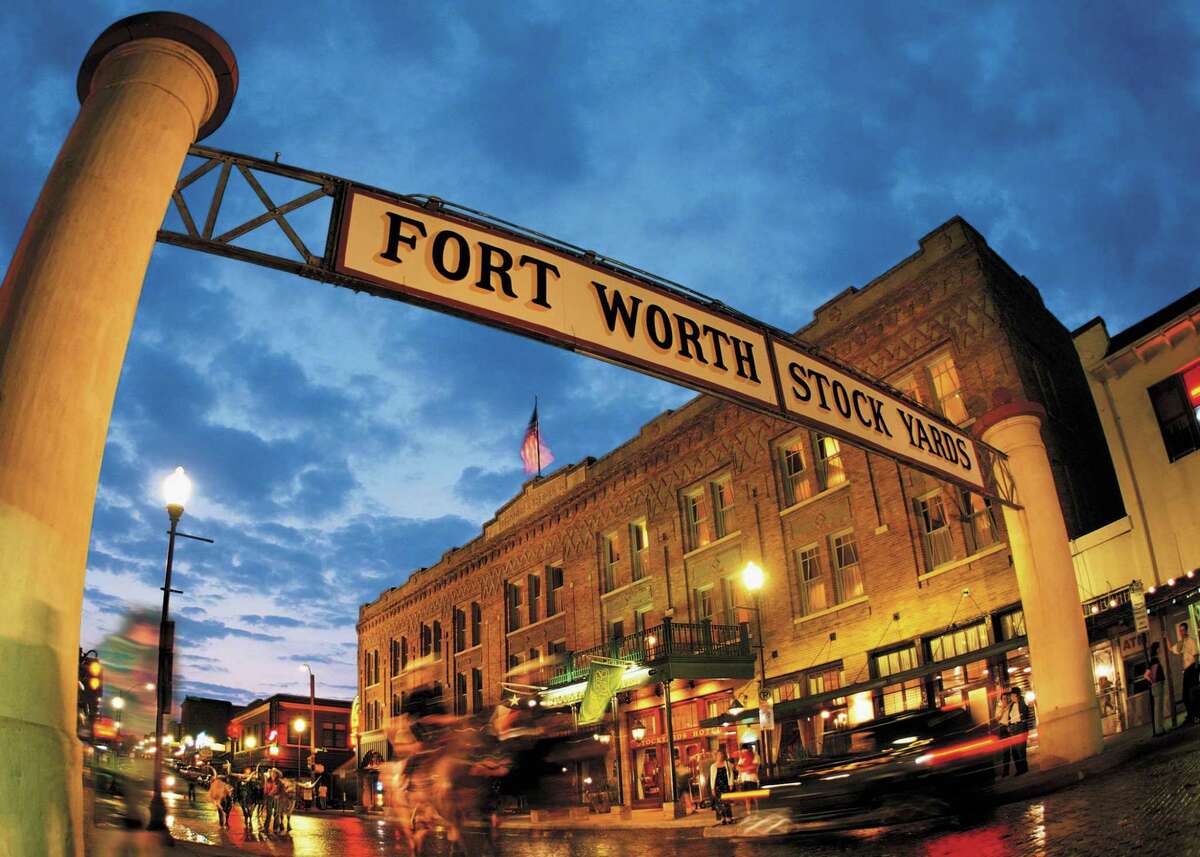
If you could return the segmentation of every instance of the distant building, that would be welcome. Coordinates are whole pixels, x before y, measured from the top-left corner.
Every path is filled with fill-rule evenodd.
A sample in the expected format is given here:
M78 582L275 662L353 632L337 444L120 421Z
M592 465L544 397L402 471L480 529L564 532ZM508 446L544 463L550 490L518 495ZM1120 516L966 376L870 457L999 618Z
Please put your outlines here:
M235 706L230 701L192 696L186 696L181 705L180 727L184 735L198 736L204 732L216 742L224 744L227 738L227 727L232 718Z
M1085 606L1096 673L1113 690L1112 715L1134 725L1148 721L1148 707L1142 675L1146 646L1155 641L1175 642L1177 622L1188 621L1195 635L1200 614L1200 517L1196 512L1200 489L1200 288L1185 295L1128 328L1111 336L1102 317L1081 326L1073 336L1110 449L1126 512L1119 520L1074 539L1077 577ZM1145 642L1135 632L1129 585L1136 579L1144 586L1152 622ZM1168 666L1173 698L1182 697L1180 659L1163 651L1159 658Z
M669 802L671 759L703 773L714 750L770 739L770 758L819 756L846 749L846 729L888 714L929 707L963 706L985 719L999 686L1029 687L1030 671L1023 613L1002 516L993 502L836 439L703 395L652 420L622 447L526 483L473 540L359 609L360 759L388 759L387 728L415 689L433 687L456 713L486 712L503 699L537 697L539 708L567 708L581 701L593 658L616 658L637 663L617 692L616 720L585 730L611 740L583 741L573 749L561 791L579 801L603 784L635 806ZM955 217L922 239L919 251L860 289L850 289L818 308L799 338L889 384L913 401L967 429L990 408L999 391L1040 403L1048 413L1042 430L1070 536L1081 536L1123 516L1121 498L1095 408L1068 330L1046 309L1035 286L1010 268L967 222ZM767 572L759 600L745 589L740 572L751 558ZM760 694L773 705L775 728L764 737L757 724ZM757 602L761 607L765 677L757 659ZM665 667L671 674L670 701L657 677Z
M251 770L259 766L273 766L285 771L302 771L305 777L309 775L310 739L314 726L309 696L278 694L264 699L257 699L235 712L230 723L230 746L233 753L232 766L235 771ZM317 697L315 701L315 731L316 763L324 765L326 771L333 771L354 754L350 744L350 701ZM303 731L296 729L298 719L304 723Z

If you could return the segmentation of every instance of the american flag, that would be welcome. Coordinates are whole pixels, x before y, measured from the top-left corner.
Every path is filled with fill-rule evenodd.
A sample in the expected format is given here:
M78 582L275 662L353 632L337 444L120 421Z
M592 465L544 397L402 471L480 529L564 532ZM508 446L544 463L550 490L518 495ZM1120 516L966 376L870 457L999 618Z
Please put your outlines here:
M540 434L537 405L535 398L535 405L522 442L521 453L525 473L541 475L542 468L548 466L555 460L549 448L543 443Z

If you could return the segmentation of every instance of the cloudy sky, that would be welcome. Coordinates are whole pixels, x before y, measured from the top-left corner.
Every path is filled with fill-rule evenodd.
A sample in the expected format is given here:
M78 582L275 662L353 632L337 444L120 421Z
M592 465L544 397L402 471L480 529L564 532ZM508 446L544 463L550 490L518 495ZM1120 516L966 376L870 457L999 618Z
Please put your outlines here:
M1198 285L1200 15L1195 4L1054 4L582 3L156 3L203 19L226 37L238 57L242 84L229 119L206 143L410 193L437 194L672 278L786 329L803 325L814 307L850 285L861 285L914 251L920 237L957 213L967 218L1014 267L1031 278L1069 328L1102 314L1114 332ZM185 465L197 484L183 527L216 540L213 546L184 541L176 554L181 689L235 699L307 688L296 664L312 663L321 693L349 698L354 692L354 625L359 605L470 537L522 483L518 447L534 394L540 396L544 436L561 463L607 452L659 411L690 399L686 390L427 311L164 245L152 259L116 400L95 512L82 631L85 644L99 642L125 610L160 598L166 520L157 486L175 464ZM7 259L76 111L75 77L86 48L110 22L146 7L121 3L21 2L5 5L0 50L8 154L0 160L0 256ZM247 246L280 247L278 233L265 230ZM320 247L320 221L304 223Z

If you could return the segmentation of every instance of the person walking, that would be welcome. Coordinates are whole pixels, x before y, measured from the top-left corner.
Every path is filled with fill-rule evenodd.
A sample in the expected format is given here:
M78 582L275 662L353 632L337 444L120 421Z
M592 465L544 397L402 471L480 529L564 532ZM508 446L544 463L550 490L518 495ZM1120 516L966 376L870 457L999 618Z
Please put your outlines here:
M752 743L745 743L740 751L738 759L738 784L739 790L751 790L759 788L759 757Z
M1000 698L997 707L998 732L1004 743L1000 777L1007 776L1010 760L1013 764L1015 776L1024 775L1028 770L1026 744L1027 722L1029 711L1020 688L1012 687Z
M710 766L709 775L709 782L713 797L713 806L715 815L719 824L733 824L732 808L729 802L723 799L724 794L733 791L736 778L736 770L727 757L726 751L722 748L717 751L716 761Z
M1186 712L1185 724L1190 725L1200 720L1200 712L1198 712L1196 696L1197 685L1200 684L1200 665L1197 661L1197 645L1195 639L1191 636L1188 622L1184 621L1177 625L1178 638L1176 644L1169 647L1171 651L1180 656L1183 670L1183 700Z
M188 782L187 795L189 803L194 804L196 796L196 785L195 780L189 777Z
M1152 718L1152 729L1155 736L1165 735L1167 728L1166 724L1170 718L1170 703L1165 685L1165 675L1162 664L1159 658L1160 642L1153 642L1150 648L1146 669L1143 675L1149 686L1150 703Z

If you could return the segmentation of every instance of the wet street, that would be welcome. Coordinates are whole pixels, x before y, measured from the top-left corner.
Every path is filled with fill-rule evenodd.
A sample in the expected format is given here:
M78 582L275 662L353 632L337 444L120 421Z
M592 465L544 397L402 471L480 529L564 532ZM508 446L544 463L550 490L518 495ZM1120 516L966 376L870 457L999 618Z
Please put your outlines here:
M799 854L821 857L853 851L856 855L971 855L975 857L1023 857L1029 855L1195 854L1200 846L1200 736L1200 731L1184 744L1150 754L1130 765L1044 797L1000 806L978 818L960 822L948 820L896 828L831 835L725 840L699 837L700 830L667 831L660 828L620 831L537 831L510 829L501 836L500 853L514 857L585 857L633 857L650 853L696 857L777 857ZM350 816L295 816L291 836L246 837L237 813L229 830L219 831L211 804L202 795L194 808L178 798L172 803L176 838L243 849L248 853L268 855L372 857L405 853L393 825L379 819ZM447 854L445 841L430 842L426 854ZM479 838L472 839L472 853L486 853Z

